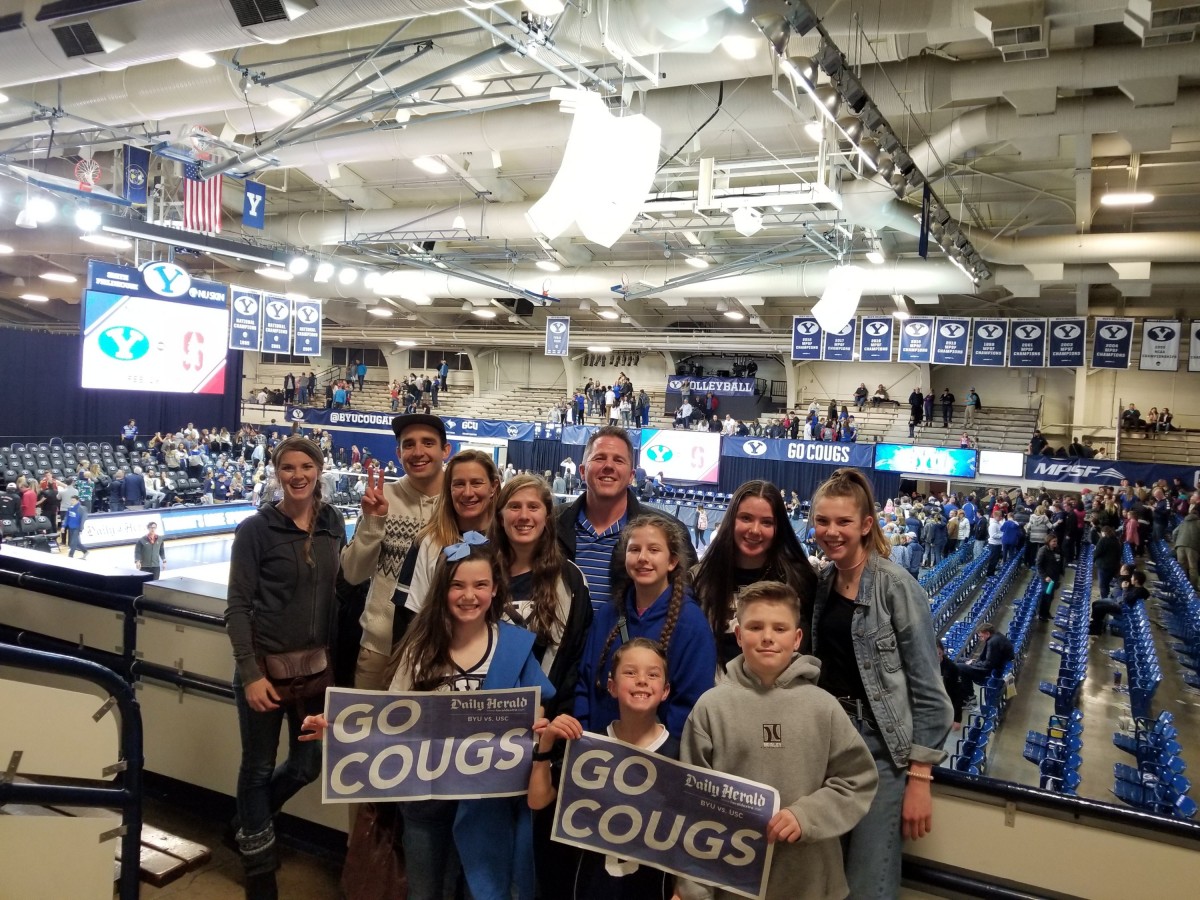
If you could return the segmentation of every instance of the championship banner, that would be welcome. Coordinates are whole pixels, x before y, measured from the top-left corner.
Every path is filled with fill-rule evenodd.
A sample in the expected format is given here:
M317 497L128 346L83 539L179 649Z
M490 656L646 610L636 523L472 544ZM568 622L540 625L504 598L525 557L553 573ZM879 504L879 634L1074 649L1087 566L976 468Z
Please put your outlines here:
M965 365L967 361L968 338L971 322L970 318L938 317L934 333L932 363L940 365Z
M902 324L899 330L900 334L900 343L898 357L899 362L914 363L930 363L932 359L934 320L931 316L930 317L912 318Z
M149 179L150 153L148 149L125 144L124 151L124 179L125 197L131 204L144 206L147 202Z
M779 808L778 792L770 786L679 762L599 735L588 734L568 743L551 835L558 842L644 864L748 898L760 898L766 889L773 848L765 839L766 827Z
M975 318L972 325L970 365L982 367L1004 367L1006 362L1007 340L1009 329L1009 320L996 318Z
M756 379L752 377L711 377L671 376L667 382L666 393L671 396L686 393L701 395L711 393L719 397L729 396L752 397L756 386Z
M258 291L230 285L231 294L229 336L228 349L247 351L258 351L261 346L262 333L263 303L262 294Z
M860 358L861 362L892 362L892 336L895 319L889 315L882 317L862 317L862 336Z
M874 461L874 445L870 444L800 441L747 437L722 437L721 455L725 456L789 462L802 462L836 466L850 466L862 469L872 469Z
M262 343L262 352L289 354L291 349L291 331L292 311L290 301L283 297L270 295L263 295L264 321Z
M322 743L322 803L511 797L527 794L534 748L533 727L540 701L540 690L536 688L459 692L380 692L330 688L325 695L325 716L329 724Z
M568 350L570 327L570 318L566 316L549 316L546 323L544 355L563 357L568 356Z
M822 358L827 361L853 362L854 354L856 330L856 320L852 318L839 332L822 331Z
M1133 334L1133 319L1125 318L1097 318L1093 341L1092 368L1128 369L1130 363Z
M1046 319L1030 318L1012 319L1011 328L1012 333L1009 346L1008 365L1015 368L1041 368L1046 366L1046 337L1048 329Z
M1025 476L1027 480L1048 483L1063 483L1081 485L1120 485L1121 481L1153 483L1159 479L1171 480L1178 477L1188 489L1200 489L1200 467L1090 459L1065 460L1043 457L1026 457Z
M1080 317L1054 318L1049 320L1049 367L1064 367L1077 368L1085 365L1085 343L1087 319Z
M1145 370L1178 372L1182 322L1178 320L1163 320L1147 319L1142 322L1142 340L1139 369Z
M1189 335L1188 372L1200 372L1200 320L1193 320L1190 325Z
M242 224L247 227L261 230L265 228L265 200L266 188L264 184L246 181L245 188Z
M317 357L321 355L322 341L322 309L320 300L304 299L293 299L293 319L294 355L301 356Z
M815 361L821 359L821 330L815 318L811 316L793 316L792 341L792 361Z

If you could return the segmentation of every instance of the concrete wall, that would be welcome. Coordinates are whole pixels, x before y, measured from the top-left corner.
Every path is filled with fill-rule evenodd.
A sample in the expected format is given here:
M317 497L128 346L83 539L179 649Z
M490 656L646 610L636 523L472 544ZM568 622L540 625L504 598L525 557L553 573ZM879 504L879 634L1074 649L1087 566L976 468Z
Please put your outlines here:
M836 398L839 404L850 404L859 383L864 383L872 395L879 384L883 384L892 398L904 402L914 386L924 384L920 366L908 364L812 362L796 364L798 395L791 406L806 406L814 397L826 402L831 398Z

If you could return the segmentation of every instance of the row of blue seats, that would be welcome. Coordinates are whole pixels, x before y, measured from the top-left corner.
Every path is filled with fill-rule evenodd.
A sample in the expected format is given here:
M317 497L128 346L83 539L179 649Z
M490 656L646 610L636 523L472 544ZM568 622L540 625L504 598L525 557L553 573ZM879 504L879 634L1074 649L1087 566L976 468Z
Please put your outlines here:
M1136 718L1150 718L1152 702L1162 676L1145 603L1139 602L1132 605L1126 605L1120 617L1120 625L1123 636L1123 649L1110 652L1109 656L1117 662L1125 665L1127 670L1126 684L1121 690L1129 693L1132 716Z
M964 567L941 588L931 602L931 614L935 631L941 633L955 616L964 598L982 580L988 557L984 554L973 560L966 561ZM953 558L959 557L957 552Z
M1119 733L1114 736L1114 745L1135 757L1136 765L1114 764L1114 794L1129 805L1159 814L1185 819L1195 818L1198 803L1189 794L1191 781L1183 775L1186 765L1181 755L1181 746L1176 739L1178 733L1171 712L1163 711L1154 719L1136 719L1134 735Z
M972 559L974 541L963 541L955 551L920 577L919 583L929 596L934 596L950 581L963 565Z
M1046 733L1030 730L1027 734L1023 757L1039 767L1039 787L1067 795L1076 796L1081 780L1080 774L1083 725L1083 713L1077 709L1072 709L1068 714L1050 716Z
M949 628L945 636L946 651L953 659L962 654L971 654L978 642L978 629L981 624L992 619L995 611L1005 599L1021 564L1021 556L1017 555L1004 564L996 576L986 582L983 590L972 604L969 612Z
M1183 568L1174 557L1165 541L1155 541L1150 544L1151 555L1155 562L1158 579L1158 588L1156 594L1163 602L1163 621L1171 636L1178 640L1169 645L1181 667L1180 674L1189 691L1200 691L1200 595L1191 585Z

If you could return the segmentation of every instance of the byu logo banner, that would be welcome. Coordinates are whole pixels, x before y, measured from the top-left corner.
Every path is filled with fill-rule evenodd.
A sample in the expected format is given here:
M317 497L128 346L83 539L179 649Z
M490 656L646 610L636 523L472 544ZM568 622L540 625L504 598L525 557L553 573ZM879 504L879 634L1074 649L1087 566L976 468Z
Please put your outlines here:
M545 346L544 355L564 357L568 355L568 350L570 327L570 318L566 316L551 316L546 319Z
M231 285L229 343L229 349L256 351L260 349L261 342L263 311L263 295L258 291Z
M551 834L554 841L648 865L749 898L763 897L774 846L766 841L766 828L779 806L778 792L770 786L684 763L601 736L586 733L579 739L568 742ZM767 724L763 734L764 747L771 738L783 738L783 728Z
M860 358L862 362L892 362L892 339L894 319L889 316L885 317L863 317L861 321L862 335Z
M246 180L243 211L243 226L262 230L265 226L265 196L266 190L265 185Z
M291 329L292 311L290 301L282 296L264 295L264 324L262 344L263 352L288 354L291 349Z
M1085 343L1087 319L1080 317L1074 318L1053 318L1049 320L1049 367L1082 367L1085 363Z
M1189 342L1188 367L1188 372L1200 372L1200 320L1193 320L1190 325L1189 330L1190 337Z
M1130 363L1134 324L1133 318L1097 318L1093 342L1092 367L1096 368L1127 369Z
M1007 319L985 318L973 319L970 366L993 367L1004 367L1006 362L1007 340L1009 329L1009 323Z
M414 693L361 691L333 688L326 691L325 716L330 724L322 744L322 803L341 803L385 800L462 799L519 796L527 793L534 747L533 728L540 699L538 688L455 692L424 692Z
M147 203L150 160L150 153L149 149L125 145L125 162L124 175L125 199L136 205L143 205Z
M1182 324L1179 320L1158 320L1148 319L1143 322L1142 341L1139 369L1146 370L1175 372L1178 370Z
M803 360L808 361L821 360L821 330L815 318L811 316L793 316L793 335L792 360Z
M930 363L932 359L933 336L935 320L931 317L911 318L899 327L900 341L898 358L900 362L915 363Z
M1046 338L1048 330L1047 319L1027 318L1012 319L1008 359L1008 366L1015 367L1042 368L1046 366Z
M320 356L322 345L322 308L320 300L308 300L294 299L293 306L294 355L303 356Z
M854 353L856 326L856 320L852 319L838 332L822 332L823 337L822 358L828 361L853 361Z
M939 317L936 321L933 348L933 363L941 365L966 365L968 338L971 320L967 318L957 318Z

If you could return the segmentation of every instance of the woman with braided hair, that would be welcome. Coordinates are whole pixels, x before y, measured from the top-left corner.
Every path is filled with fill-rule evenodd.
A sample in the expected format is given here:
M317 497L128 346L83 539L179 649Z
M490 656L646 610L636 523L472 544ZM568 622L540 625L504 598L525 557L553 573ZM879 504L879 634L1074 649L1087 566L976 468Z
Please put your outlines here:
M597 611L583 651L576 689L575 716L586 730L602 733L619 715L618 705L605 686L614 650L633 637L644 637L658 642L666 654L672 682L672 694L659 708L659 717L672 734L680 734L690 711L700 695L713 686L717 659L711 628L691 594L689 573L683 564L688 557L688 539L681 525L658 515L640 515L624 528L614 556L624 560L624 573L613 586L612 601Z

